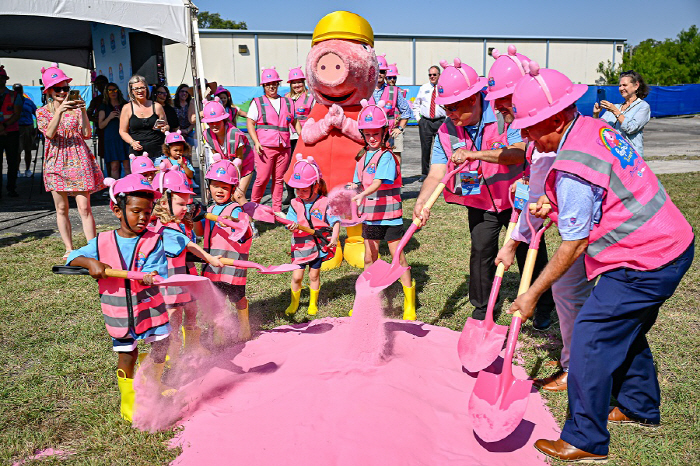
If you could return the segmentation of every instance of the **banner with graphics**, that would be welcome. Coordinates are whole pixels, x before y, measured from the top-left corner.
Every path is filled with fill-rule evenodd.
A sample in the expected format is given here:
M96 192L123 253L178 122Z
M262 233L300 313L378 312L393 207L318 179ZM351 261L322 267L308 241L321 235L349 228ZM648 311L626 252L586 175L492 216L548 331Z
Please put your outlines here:
M131 76L131 60L129 38L129 29L121 27L99 23L92 23L92 37L96 72L107 77L109 81L117 84L125 96L127 95L127 83Z

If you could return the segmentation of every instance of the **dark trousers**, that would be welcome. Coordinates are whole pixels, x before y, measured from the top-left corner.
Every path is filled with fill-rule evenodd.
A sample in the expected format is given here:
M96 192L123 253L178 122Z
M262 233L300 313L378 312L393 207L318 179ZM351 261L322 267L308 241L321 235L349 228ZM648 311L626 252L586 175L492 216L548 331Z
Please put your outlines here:
M609 433L606 426L611 394L619 402L621 411L629 416L652 423L660 423L660 391L651 351L645 335L654 324L660 307L673 293L693 261L694 245L689 248L671 264L655 271L638 271L621 268L604 273L581 309L574 323L568 379L568 394L571 417L565 424L560 438L586 452L601 455L608 455Z
M488 302L496 270L495 259L499 249L499 235L503 227L507 227L511 214L512 208L498 213L485 211L480 209L468 207L468 218L471 237L470 272L469 291L470 303L475 307L472 317L481 321L485 318ZM554 308L554 303L551 290L547 290L538 301L536 308L536 315L549 315ZM546 247L543 236L539 248L532 279L534 281L547 264L548 260ZM516 258L521 271L524 266L528 248L527 243L521 243L516 251Z
M16 188L17 173L20 165L20 159L19 144L20 140L19 135L19 131L12 131L0 136L0 190L2 187L3 182L2 173L2 154L5 153L7 158L8 168L8 172L7 176L8 180L7 187L8 192L14 192Z
M429 171L431 159L431 153L437 131L444 122L444 118L441 118L432 120L423 116L418 123L419 129L419 134L421 146L421 171L422 175L427 176Z

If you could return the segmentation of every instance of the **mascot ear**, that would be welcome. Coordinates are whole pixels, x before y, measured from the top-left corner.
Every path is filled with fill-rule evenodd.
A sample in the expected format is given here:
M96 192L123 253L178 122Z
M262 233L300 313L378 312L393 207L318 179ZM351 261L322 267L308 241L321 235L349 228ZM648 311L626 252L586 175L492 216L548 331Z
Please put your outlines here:
M439 62L443 69L447 68L448 64L449 63L445 60L442 60Z
M168 164L164 161L161 161L160 165L159 163L159 169L162 171L166 170L168 168Z
M143 152L142 155L143 156L148 157L148 153L147 152Z
M455 68L461 68L461 60L459 58L455 58L454 60L454 64Z
M502 54L497 50L499 49L494 48L491 55L495 59L496 59Z
M314 156L308 156L306 160L307 162L307 163L316 165L316 163L313 157Z
M240 169L240 168L242 164L242 160L238 158L236 158L231 162L235 167Z
M222 160L221 154L217 153L215 153L212 158L213 158L214 162L218 162Z
M130 160L134 160L136 157L136 155L134 154L129 154L129 156Z
M301 153L297 153L296 156L296 161L298 162L303 160L303 155Z
M167 136L169 136L169 134L172 134L168 131L164 131L166 132L164 133L167 139Z
M382 108L380 107L384 107L386 103L384 100L379 100L381 101L377 102L376 106Z
M516 53L517 50L515 45L509 45L508 48L508 54L513 56L517 54Z
M529 63L529 72L532 76L536 76L539 75L540 66L539 65L536 61L532 61L530 62Z
M179 135L181 135L182 134L180 129L179 129L175 132Z
M363 108L367 107L368 103L367 99L362 99L360 102L360 103L362 107Z

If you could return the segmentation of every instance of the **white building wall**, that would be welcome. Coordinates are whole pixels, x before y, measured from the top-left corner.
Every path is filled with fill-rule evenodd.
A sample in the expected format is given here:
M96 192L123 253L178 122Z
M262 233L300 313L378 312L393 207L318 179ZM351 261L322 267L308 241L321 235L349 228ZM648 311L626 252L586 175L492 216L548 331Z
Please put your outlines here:
M20 83L26 86L40 86L39 81L41 78L41 68L51 66L52 62L48 61L11 58L0 57L0 65L4 65L9 77L8 84ZM72 79L71 85L85 85L90 83L90 75L89 71L83 68L73 66L59 63L59 67Z

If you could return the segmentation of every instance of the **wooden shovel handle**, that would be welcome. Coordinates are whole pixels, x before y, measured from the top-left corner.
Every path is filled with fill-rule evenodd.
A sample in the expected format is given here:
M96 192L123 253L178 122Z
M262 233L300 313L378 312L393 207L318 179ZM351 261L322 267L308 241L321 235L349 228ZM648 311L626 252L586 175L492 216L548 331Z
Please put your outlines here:
M220 216L215 214L210 213L206 213L205 216L205 217L207 220L216 221L214 222L218 221ZM238 222L238 219L232 218L225 218L234 222Z
M275 213L276 220L283 224L288 225L289 225L295 222L293 222L280 215L277 213ZM312 235L315 233L315 230L311 228L300 225L298 225L297 228L299 230Z

